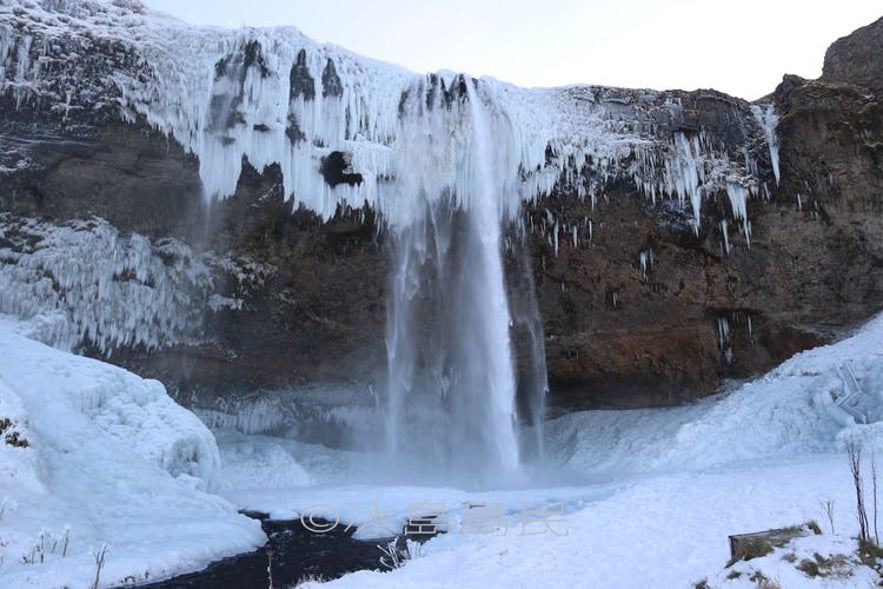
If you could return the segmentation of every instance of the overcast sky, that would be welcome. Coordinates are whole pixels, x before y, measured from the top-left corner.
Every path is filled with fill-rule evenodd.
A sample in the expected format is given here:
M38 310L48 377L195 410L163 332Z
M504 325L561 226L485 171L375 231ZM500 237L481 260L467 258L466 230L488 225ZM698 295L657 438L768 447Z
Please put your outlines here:
M367 56L393 62L419 72L447 69L478 76L488 75L524 86L548 86L582 83L630 87L695 89L712 87L748 99L756 99L772 91L786 72L812 78L820 76L824 51L832 41L883 16L883 4L878 0L795 1L785 0L507 0L256 0L141 0L149 6L196 24L211 24L231 27L293 25L315 40L331 42Z

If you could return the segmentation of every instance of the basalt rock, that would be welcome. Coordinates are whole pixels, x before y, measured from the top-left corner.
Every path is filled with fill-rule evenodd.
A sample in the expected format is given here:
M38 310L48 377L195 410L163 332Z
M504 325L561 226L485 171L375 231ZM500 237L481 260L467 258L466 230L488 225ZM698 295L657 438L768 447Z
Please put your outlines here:
M883 37L883 17L873 23L854 31L853 33L834 42L826 52L821 80L828 82L841 82L866 86L878 90L883 89L883 61L880 56Z

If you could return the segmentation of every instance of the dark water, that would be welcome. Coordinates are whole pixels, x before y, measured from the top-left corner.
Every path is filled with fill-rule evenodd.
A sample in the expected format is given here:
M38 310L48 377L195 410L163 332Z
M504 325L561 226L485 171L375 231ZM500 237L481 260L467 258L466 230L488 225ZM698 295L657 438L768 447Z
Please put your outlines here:
M215 589L267 589L270 585L267 565L271 565L273 586L278 589L286 589L309 575L320 576L328 581L353 571L371 569L377 570L382 568L379 560L382 554L377 545L386 545L390 539L355 540L340 527L325 533L315 533L305 528L300 520L286 521L273 521L255 514L248 514L261 519L263 528L269 539L265 546L256 551L227 558L211 564L204 570L179 576L165 581L138 586L139 588L160 589L198 588Z

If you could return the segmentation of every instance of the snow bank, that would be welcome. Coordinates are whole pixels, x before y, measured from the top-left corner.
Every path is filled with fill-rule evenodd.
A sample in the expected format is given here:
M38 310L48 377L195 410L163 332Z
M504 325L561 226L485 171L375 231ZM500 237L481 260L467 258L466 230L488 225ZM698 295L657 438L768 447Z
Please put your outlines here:
M153 579L202 567L213 559L252 549L266 540L257 522L239 515L231 504L204 491L213 486L220 467L219 451L211 433L194 415L175 404L158 381L145 380L119 368L49 348L14 333L23 326L5 317L0 320L0 419L8 417L27 448L0 442L0 502L4 506L0 531L0 587L87 586L95 576L94 551L107 544L108 549L101 586Z

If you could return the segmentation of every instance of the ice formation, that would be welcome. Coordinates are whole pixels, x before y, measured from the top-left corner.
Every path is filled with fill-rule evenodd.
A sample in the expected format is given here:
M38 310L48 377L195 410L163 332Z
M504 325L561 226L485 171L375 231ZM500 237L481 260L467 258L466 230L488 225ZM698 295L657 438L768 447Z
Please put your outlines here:
M778 135L776 130L779 120L779 115L775 112L774 105L771 104L763 106L753 104L751 108L753 113L762 127L769 149L770 159L776 183L778 186L780 182L779 147Z
M205 262L183 243L171 239L153 243L136 233L124 238L108 223L98 219L72 222L64 227L31 221L14 222L6 215L0 215L0 236L9 246L0 248L0 311L31 320L34 336L44 342L63 349L72 349L81 343L89 342L105 353L121 345L155 348L194 339L206 298L212 287L211 272Z
M735 184L727 184L726 189L727 195L729 199L734 219L741 222L744 236L748 247L750 247L751 226L748 218L747 207L747 202L749 194L748 189Z
M652 248L648 250L641 251L639 257L639 263L641 271L642 280L646 280L648 271L652 270L653 266L655 263L655 255Z
M199 568L220 557L256 548L267 540L258 523L237 513L236 506L205 491L220 482L221 460L218 446L210 430L195 416L175 403L158 381L144 379L115 366L56 350L16 334L27 327L0 315L0 418L10 418L27 447L16 447L0 442L0 509L3 513L3 536L0 545L0 587L87 587L95 581L95 549L106 543L110 548L107 565L101 573L101 586L117 586L157 579L173 571ZM45 550L46 562L22 559L48 530L59 537L66 528L70 543L63 558L60 550Z

